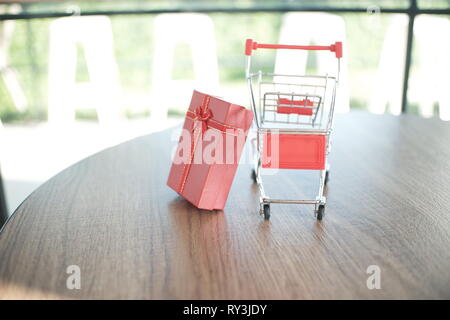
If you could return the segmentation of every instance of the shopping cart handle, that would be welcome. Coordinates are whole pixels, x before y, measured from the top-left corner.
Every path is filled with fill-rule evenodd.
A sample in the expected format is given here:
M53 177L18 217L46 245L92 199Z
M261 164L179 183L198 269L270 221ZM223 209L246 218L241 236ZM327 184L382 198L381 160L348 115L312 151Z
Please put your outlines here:
M247 39L245 46L245 53L247 56L251 56L253 51L259 48L270 49L286 49L309 50L328 50L335 53L336 58L342 58L342 42L337 42L329 46L322 46L312 45L308 46L302 45L293 45L271 44L260 44L256 42L251 39Z

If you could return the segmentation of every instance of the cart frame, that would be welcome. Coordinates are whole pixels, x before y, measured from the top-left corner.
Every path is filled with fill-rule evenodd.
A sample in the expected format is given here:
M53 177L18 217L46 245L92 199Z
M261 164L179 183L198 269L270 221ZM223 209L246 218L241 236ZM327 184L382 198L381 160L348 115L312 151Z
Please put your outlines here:
M246 77L249 89L256 130L256 146L253 138L253 148L255 156L255 164L252 174L254 181L258 185L260 193L260 214L263 214L265 219L270 219L270 203L295 204L309 204L314 205L314 212L317 219L322 220L326 204L325 187L329 178L329 170L328 155L330 151L330 138L332 130L336 97L336 91L339 80L340 66L340 60L342 56L342 42L337 42L329 46L309 46L287 45L260 44L250 39L246 39L245 53L247 57L246 66ZM318 196L314 199L275 199L267 196L264 187L261 175L262 163L262 138L268 133L306 135L324 135L326 140L325 153L325 164L324 169L320 171ZM337 76L301 75L283 74L275 73L251 72L251 60L253 51L259 48L273 49L316 50L328 50L335 53L337 60ZM291 96L292 102L297 97L304 97L304 110L310 98L318 99L317 105L310 104L311 111L310 120L305 121L297 115L296 121L291 121L290 113L287 117L288 121L281 121L276 118L278 112L276 108L287 105L280 103L280 96ZM293 83L278 83L278 85L323 87L323 94L310 95L292 92L280 92L274 91L262 94L261 85L269 84L276 85L275 81L263 81L263 77L276 78L291 78L304 81L304 84ZM276 105L266 105L267 94L278 95L278 99ZM327 91L330 87L332 91L328 107L328 116L324 117L323 115L327 100ZM274 107L274 121L266 119L266 110L273 111L265 107ZM258 103L256 102L253 81L258 82ZM292 125L290 127L281 127L268 126L267 123ZM314 80L316 85L307 85L308 80ZM320 113L320 128L315 128ZM317 82L323 84L318 86Z

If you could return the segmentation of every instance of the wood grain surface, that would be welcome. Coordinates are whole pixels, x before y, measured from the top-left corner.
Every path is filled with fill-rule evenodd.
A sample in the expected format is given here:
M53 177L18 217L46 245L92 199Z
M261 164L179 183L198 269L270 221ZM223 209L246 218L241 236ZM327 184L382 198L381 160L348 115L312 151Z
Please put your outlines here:
M265 221L258 213L258 192L250 177L250 166L242 165L238 170L225 210L220 212L198 211L165 185L170 163L170 154L176 142L176 128L135 139L94 155L65 170L40 187L19 207L0 233L0 298L162 299L348 299L450 298L450 124L434 119L423 119L412 115L382 116L354 112L337 116L331 158L331 168L326 214L322 223L315 220L312 206L290 205L272 205L271 221ZM284 170L277 176L267 177L267 193L299 196L316 190L317 173ZM68 265L79 265L81 272L81 289L69 290L66 286ZM366 269L371 265L378 265L381 271L381 289L368 290Z

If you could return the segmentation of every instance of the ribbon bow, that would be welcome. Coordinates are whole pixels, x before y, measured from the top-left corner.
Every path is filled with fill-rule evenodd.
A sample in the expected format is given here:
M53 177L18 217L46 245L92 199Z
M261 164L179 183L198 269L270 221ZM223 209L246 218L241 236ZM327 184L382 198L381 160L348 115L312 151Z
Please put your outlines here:
M203 100L202 105L196 108L194 113L195 115L193 119L195 121L200 121L202 126L202 134L207 130L208 126L207 121L212 117L212 113L210 109L208 107L210 98L209 96L205 96ZM195 130L196 126L194 124L193 130Z

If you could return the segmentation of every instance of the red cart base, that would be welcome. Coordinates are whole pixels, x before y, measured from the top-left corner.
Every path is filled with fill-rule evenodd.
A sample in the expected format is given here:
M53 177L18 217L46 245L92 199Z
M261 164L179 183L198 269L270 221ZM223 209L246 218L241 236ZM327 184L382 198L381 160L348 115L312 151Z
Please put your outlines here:
M262 167L267 168L317 170L325 170L326 139L325 135L280 134L264 134L264 145L262 161Z

